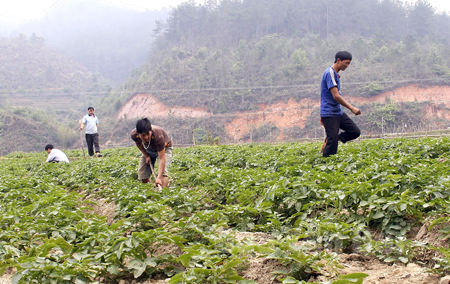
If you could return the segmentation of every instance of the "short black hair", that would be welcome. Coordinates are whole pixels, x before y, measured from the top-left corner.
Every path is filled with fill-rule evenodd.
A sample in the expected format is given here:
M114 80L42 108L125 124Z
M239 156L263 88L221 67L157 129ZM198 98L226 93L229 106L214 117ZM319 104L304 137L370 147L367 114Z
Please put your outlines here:
M352 60L352 56L350 52L346 51L338 51L335 56L335 60L334 63L336 63L339 58L341 61L346 60Z
M150 121L146 118L145 118L137 121L136 125L136 129L139 134L142 133L149 133L152 129Z
M87 108L89 109L88 110L92 109L93 111L94 109L95 108L91 106Z
M49 150L48 149L52 150L54 148L52 144L47 144L45 147L45 151Z

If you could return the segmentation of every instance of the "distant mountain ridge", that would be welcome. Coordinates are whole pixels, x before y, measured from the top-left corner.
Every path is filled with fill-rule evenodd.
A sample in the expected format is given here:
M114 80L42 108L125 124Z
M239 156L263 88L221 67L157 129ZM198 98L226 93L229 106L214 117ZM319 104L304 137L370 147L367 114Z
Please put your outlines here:
M101 76L96 75L84 68L80 66L76 61L70 60L60 53L53 50L46 45L44 37L39 37L34 34L28 38L22 34L16 38L7 39L5 38L0 38L0 91L7 92L24 92L28 90L59 89L66 92L77 91L85 91L95 89L97 84L102 81Z
M119 84L125 82L133 70L147 61L150 47L153 40L152 35L156 20L165 20L168 16L168 10L164 9L160 11L140 11L117 6L107 2L88 0L78 1L59 1L44 18L27 23L18 30L28 36L34 33L39 36L43 36L49 46L59 51L66 56L76 61L92 72L98 72L111 80L113 84Z

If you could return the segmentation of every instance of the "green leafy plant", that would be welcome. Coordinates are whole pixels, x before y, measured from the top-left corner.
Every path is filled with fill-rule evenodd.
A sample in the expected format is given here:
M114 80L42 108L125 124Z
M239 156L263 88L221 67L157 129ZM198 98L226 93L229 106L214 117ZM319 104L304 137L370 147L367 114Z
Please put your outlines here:
M381 241L372 240L366 243L362 244L359 250L369 255L377 258L381 261L388 262L400 262L406 265L412 261L419 253L424 251L430 247L426 243L415 241L411 241L401 237L397 237L395 238L387 238Z

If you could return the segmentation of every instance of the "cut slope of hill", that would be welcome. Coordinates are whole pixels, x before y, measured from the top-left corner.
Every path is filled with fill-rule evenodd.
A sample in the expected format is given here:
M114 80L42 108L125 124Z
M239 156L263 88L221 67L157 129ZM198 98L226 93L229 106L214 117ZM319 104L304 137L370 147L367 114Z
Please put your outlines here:
M273 139L281 140L285 137L283 130L295 127L304 129L313 111L318 109L320 105L319 100L306 99L302 99L298 102L292 98L287 101L281 101L271 104L259 104L257 111L243 111L226 114L212 114L206 111L206 109L176 106L170 108L158 100L151 94L138 94L129 101L119 112L117 118L137 118L142 117L157 118L161 121L170 116L181 119L186 118L199 118L203 117L218 118L227 118L224 127L229 138L233 141L237 141L242 139L247 136L261 125L272 125L282 131L277 131L276 135ZM439 117L443 119L450 119L450 114L445 108L450 106L450 86L432 86L413 84L382 93L371 97L347 97L350 102L359 106L367 104L382 103L393 103L414 102L429 103L427 107L423 109L419 115L429 118ZM364 116L369 114L363 113Z
M384 92L378 95L370 97L348 97L348 101L360 104L370 103L401 102L432 102L436 104L441 104L450 105L450 86L445 85L441 86L433 86L421 84L413 84L397 88L393 90Z
M145 117L164 117L168 115L172 115L180 118L189 117L195 118L212 115L211 113L207 112L206 108L190 107L183 107L179 106L169 107L161 102L151 94L139 94L135 96L122 107L117 115L117 118L126 118L131 119Z

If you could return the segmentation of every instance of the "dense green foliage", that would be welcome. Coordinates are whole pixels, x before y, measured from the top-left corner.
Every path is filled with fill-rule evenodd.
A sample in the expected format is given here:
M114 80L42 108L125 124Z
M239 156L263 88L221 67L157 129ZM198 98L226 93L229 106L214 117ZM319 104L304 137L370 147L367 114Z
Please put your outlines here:
M12 279L12 283L117 283L119 279L171 278L169 283L256 283L242 278L249 259L256 256L278 261L282 269L274 272L275 281L286 283L306 283L311 276L323 273L324 261L331 270L340 268L337 252L356 250L384 261L402 263L417 262L417 253L439 249L439 256L422 264L444 274L449 273L449 250L405 239L405 234L413 227L435 218L434 226L445 224L448 218L450 178L448 174L450 138L411 140L379 140L348 144L340 147L338 155L328 158L320 157L319 144L245 145L175 149L171 170L172 186L159 192L136 180L139 151L136 147L105 151L102 159L80 159L80 151L68 151L71 164L46 164L44 153L27 155L16 153L0 160L0 228L0 268L16 267L18 272ZM117 204L113 222L92 212L92 204L100 198ZM267 232L267 244L258 244L247 238L240 240L235 236L236 231ZM366 274L355 274L334 283L361 283ZM382 241L373 241L370 230L376 230L387 238ZM450 230L444 226L443 235Z
M316 99L319 82L325 68L333 63L335 53L339 50L349 50L354 56L351 67L344 73L343 94L371 96L407 83L427 82L432 84L447 83L450 75L449 48L450 17L445 14L435 14L433 8L425 1L419 1L413 6L403 6L402 2L393 0L379 1L375 0L357 1L340 0L330 1L267 1L246 0L242 1L209 1L204 5L188 2L175 8L167 21L161 22L155 31L157 36L149 61L136 72L123 89L107 100L109 104L119 96L122 103L136 92L150 92L169 105L206 106L215 113L231 112L255 109L258 103L272 103L281 99L310 97Z
M288 0L279 1L261 0L247 0L241 1L226 0L222 1L206 1L204 5L200 5L193 2L187 2L175 8L171 13L171 17L156 32L164 36L157 43L161 46L171 46L175 43L187 45L194 42L204 45L229 47L238 44L240 39L261 38L268 34L276 34L299 37L312 33L325 37L331 35L358 34L364 37L373 37L380 33L390 39L400 39L407 34L419 37L425 36L431 33L437 33L450 40L450 32L445 27L450 20L447 14L436 14L431 4L423 0L416 1L412 6L400 1L394 0L366 0L362 1L352 0L306 0L302 1Z
M64 149L72 146L76 142L80 143L78 135L75 131L77 125L73 123L63 124L55 118L56 114L52 111L45 112L41 110L26 108L16 108L8 110L0 110L0 143L2 146L0 150L0 155L5 155L14 151L33 152L42 152L46 144L52 144L57 148Z

